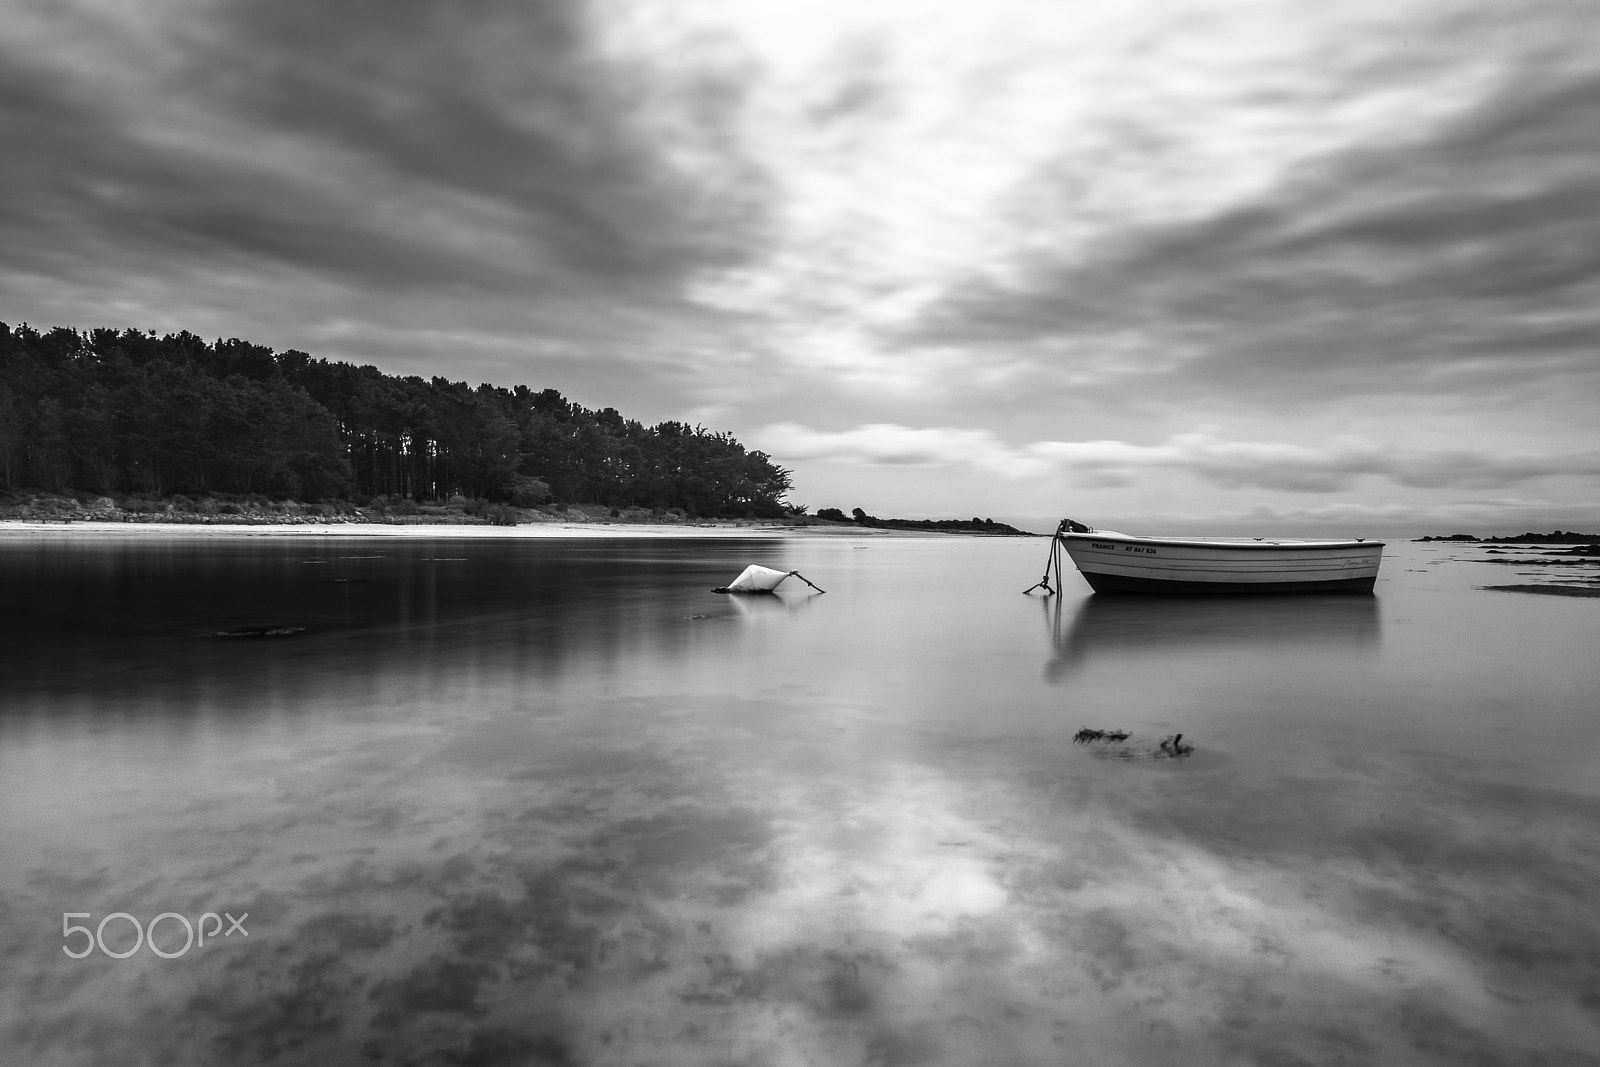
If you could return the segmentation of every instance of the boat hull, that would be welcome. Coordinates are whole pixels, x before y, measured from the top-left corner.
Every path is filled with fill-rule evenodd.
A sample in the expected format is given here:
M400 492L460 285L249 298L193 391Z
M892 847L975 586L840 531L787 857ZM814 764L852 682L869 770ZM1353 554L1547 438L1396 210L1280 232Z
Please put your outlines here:
M1061 534L1057 536L1080 572L1095 592L1174 596L1222 596L1315 593L1371 593L1375 585L1384 543L1368 541L1225 540L1140 537L1103 531Z
M1375 586L1376 576L1365 578L1312 579L1304 580L1268 582L1210 581L1178 580L1168 578L1102 574L1083 572L1083 576L1095 592L1177 596L1217 596L1298 593L1371 593Z

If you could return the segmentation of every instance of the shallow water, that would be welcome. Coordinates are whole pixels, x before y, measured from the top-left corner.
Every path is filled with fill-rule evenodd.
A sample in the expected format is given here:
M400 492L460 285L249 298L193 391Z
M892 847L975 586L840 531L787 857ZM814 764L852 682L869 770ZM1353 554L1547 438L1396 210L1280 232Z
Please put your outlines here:
M1375 596L1194 603L1094 600L1070 574L1055 601L1019 592L1037 579L1046 541L971 538L723 541L340 539L0 540L4 655L0 657L0 1063L977 1064L1592 1063L1600 1045L1600 602L1480 590L1513 576L1477 550L1454 545L1391 544ZM124 913L243 916L246 931L192 946L174 959L138 943ZM829 592L735 599L710 593L749 563L799 570ZM1182 760L1147 758L1162 736L1181 731L1197 750ZM1131 730L1125 745L1073 745L1082 726ZM175 955L185 945L181 920L155 927L154 947Z

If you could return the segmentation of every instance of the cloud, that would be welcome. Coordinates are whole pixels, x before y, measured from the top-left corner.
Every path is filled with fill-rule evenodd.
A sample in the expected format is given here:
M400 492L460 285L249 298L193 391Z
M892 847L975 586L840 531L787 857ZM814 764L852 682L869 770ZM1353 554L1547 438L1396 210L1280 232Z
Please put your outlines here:
M892 466L910 465L948 467L971 466L1012 479L1045 473L1046 463L1013 449L989 430L946 427L914 428L890 424L871 424L840 432L817 431L795 422L771 424L758 434L762 448L785 461L817 459Z
M1589 531L1600 527L1600 498L1584 502L1510 497L1491 497L1429 503L1414 502L1374 504L1348 500L1312 505L1261 502L1245 509L1151 514L1116 520L1136 529L1195 530L1258 532L1263 529L1336 530L1365 530L1395 536L1465 532L1503 536L1529 531L1546 531L1557 528Z
M447 1L17 0L0 23L0 139L22 149L0 154L0 319L197 331L416 373L540 385L654 421L714 406L743 439L770 422L770 451L982 472L989 486L1066 473L1080 484L1131 485L1152 470L1182 471L1204 484L1320 493L1363 485L1497 487L1544 476L1564 441L1588 449L1586 399L1600 394L1600 89L1592 61L1600 31L1573 6L1353 2L1337 5L1057 4L1042 0L818 0L804 5L718 0L489 0L464 7ZM792 424L822 410L844 437ZM903 500L934 491L914 477L895 481ZM1230 427L1200 441L1170 435L1200 425Z
M1261 170L1271 184L1199 211L1132 214L1087 242L1050 242L1013 257L1006 272L975 272L949 286L896 340L910 347L961 345L1050 369L1061 388L1148 381L1207 400L1323 402L1331 397L1385 394L1529 395L1600 386L1600 105L1600 79L1590 59L1600 37L1592 22L1566 7L1550 6L1462 14L1428 30L1426 18L1395 43L1351 38L1352 53L1363 58L1326 89L1351 112L1364 102L1381 121L1338 130L1337 116L1302 103L1289 107L1325 134L1297 156L1276 137L1263 144ZM1082 193L1081 160L1040 171L1034 194L1016 204L1016 223L1048 231ZM1128 144L1132 166L1162 163ZM1101 369L1095 355L1109 348L1116 357Z
M46 325L138 327L249 340L408 373L554 386L594 406L615 405L647 419L678 417L707 380L723 381L747 314L698 299L700 279L765 255L771 205L764 169L735 135L745 101L740 54L696 39L665 39L639 7L575 0L457 5L434 0L347 3L156 0L136 5L23 0L0 23L0 138L21 150L0 153L0 319Z
M730 150L721 155L729 180L714 198L683 165L686 141L728 147L720 124L738 103L733 84L717 84L722 109L698 106L697 123L670 143L657 139L655 112L705 90L714 69L643 87L605 52L584 5L573 2L479 4L467 18L458 6L433 0L199 4L182 1L121 9L75 3L27 6L0 36L6 141L28 147L0 169L0 220L11 270L61 270L99 262L116 274L141 264L168 273L217 268L291 271L349 287L521 295L537 301L595 284L638 299L670 293L701 268L738 264L759 244L758 174Z
M1158 444L1145 445L1116 440L1038 441L1016 448L988 430L950 427L913 428L891 424L873 424L838 432L817 431L793 422L768 425L758 437L764 448L782 462L819 459L862 464L973 468L1015 481L1065 473L1085 486L1106 487L1129 485L1151 471L1178 472L1225 488L1254 488L1300 493L1325 493L1349 490L1361 476L1373 476L1407 488L1494 488L1511 486L1542 477L1600 475L1600 450L1578 455L1502 455L1465 451L1399 450L1352 438L1317 447L1282 442L1226 441L1204 433L1177 434Z

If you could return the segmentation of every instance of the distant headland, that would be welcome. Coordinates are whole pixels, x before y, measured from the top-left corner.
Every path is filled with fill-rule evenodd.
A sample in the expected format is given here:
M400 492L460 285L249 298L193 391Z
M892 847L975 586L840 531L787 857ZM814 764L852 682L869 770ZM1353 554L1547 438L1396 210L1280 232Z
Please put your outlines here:
M868 514L858 507L848 516L836 508L820 508L815 514L816 519L833 524L846 524L864 528L959 533L968 533L1003 536L1040 536L1003 523L997 523L992 518L948 519L933 520L927 519L880 518Z
M1414 539L1418 542L1456 542L1498 544L1579 544L1600 543L1600 534L1565 531L1557 529L1548 534L1531 532L1501 537L1490 536L1481 538L1471 534L1464 533L1425 536Z

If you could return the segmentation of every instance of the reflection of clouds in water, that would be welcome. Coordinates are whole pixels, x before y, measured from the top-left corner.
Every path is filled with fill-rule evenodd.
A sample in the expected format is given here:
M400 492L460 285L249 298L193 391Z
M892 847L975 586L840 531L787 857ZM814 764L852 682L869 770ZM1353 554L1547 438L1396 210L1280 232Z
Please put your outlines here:
M1172 1064L1523 1061L1579 1062L1600 1036L1600 939L1587 900L1600 878L1600 800L1527 781L1527 764L1445 759L1431 734L1414 748L1341 736L1338 702L1362 694L1354 683L1300 712L1196 724L1202 750L1185 762L1099 761L1069 740L1080 714L1150 730L1105 702L1125 689L1133 712L1198 716L1191 706L1157 704L1171 689L1199 702L1187 674L1173 687L1134 684L1163 653L1215 659L1236 677L1235 651L1284 650L1300 680L1299 650L1337 648L1321 679L1377 647L1371 601L1315 640L1281 620L1246 638L1198 618L1151 631L1145 618L1093 626L1090 665L1064 687L1039 684L1037 610L1013 593L964 630L911 626L920 614L953 625L899 581L891 597L817 597L793 627L785 606L752 601L754 625L693 575L678 593L586 613L562 602L571 629L554 636L559 614L490 612L483 627L381 635L348 660L314 640L293 657L266 650L259 684L216 706L172 695L119 717L86 706L83 719L15 718L0 722L5 791L0 823L10 862L0 872L0 1042L34 1062L97 1063L136 1047L152 1062L683 1063L1019 1063ZM185 910L235 905L250 911L252 938L182 960L66 961L51 938L65 909ZM982 671L950 653L1016 621ZM838 635L873 652L832 667ZM1217 701L1257 700L1270 689L1227 685ZM882 685L884 633L901 671ZM1436 631L1392 629L1386 647Z
M1005 903L1005 892L982 865L963 857L943 857L922 877L912 904L921 914L943 916L972 916L993 913Z
M1584 973L1579 943L1558 973L1531 986L1519 961L1495 957L1486 937L1513 890L1513 871L1519 814L1474 823L1455 817L1471 777L1419 763L1441 811L1418 811L1431 851L1419 867L1388 859L1424 844L1377 819L1391 797L1330 778L1257 786L1215 773L1168 774L1080 759L1064 742L1053 752L989 745L917 760L871 736L814 738L815 746L856 745L862 773L822 774L777 739L806 727L798 702L760 729L729 731L725 718L753 722L754 700L660 726L673 701L594 704L595 733L553 740L539 718L391 738L410 754L324 751L278 780L279 803L243 798L198 839L185 869L120 864L115 879L163 900L197 878L250 908L254 941L191 960L192 967L35 968L37 981L7 1028L42 1055L83 1062L132 1011L147 1047L180 1056L192 1048L236 1062L378 1060L612 1062L996 1062L1190 1063L1448 1060L1494 1035L1511 1052L1532 1038L1578 1049L1592 1029L1557 988ZM255 842L224 863L202 857L228 830ZM1550 812L1559 798L1517 794L1498 800ZM1567 829L1593 827L1595 812L1567 807ZM1576 899L1554 902L1559 917L1581 921Z

